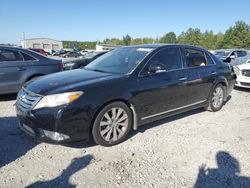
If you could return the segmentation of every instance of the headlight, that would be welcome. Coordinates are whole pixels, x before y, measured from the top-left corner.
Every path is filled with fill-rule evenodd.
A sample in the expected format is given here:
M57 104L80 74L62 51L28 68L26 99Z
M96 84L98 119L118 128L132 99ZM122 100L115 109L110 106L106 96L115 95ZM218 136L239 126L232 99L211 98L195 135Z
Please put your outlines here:
M49 95L44 97L38 102L34 108L35 109L37 109L45 107L54 107L63 105L68 104L78 99L83 93L82 91L79 91L75 92L70 92L58 94Z

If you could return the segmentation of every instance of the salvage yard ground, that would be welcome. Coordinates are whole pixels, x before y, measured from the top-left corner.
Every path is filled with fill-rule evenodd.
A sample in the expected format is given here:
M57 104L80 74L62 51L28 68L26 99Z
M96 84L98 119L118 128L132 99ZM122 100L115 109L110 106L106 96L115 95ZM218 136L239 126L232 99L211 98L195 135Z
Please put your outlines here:
M67 187L74 186L87 188L88 187L171 187L209 187L213 186L218 187L234 186L239 187L243 185L250 186L250 90L234 89L230 99L220 112L212 113L199 109L143 126L137 131L131 133L128 140L114 147L107 148L90 144L85 146L76 145L69 147L36 142L19 129L14 107L15 95L8 95L0 96L0 187L23 187L27 186L36 187Z

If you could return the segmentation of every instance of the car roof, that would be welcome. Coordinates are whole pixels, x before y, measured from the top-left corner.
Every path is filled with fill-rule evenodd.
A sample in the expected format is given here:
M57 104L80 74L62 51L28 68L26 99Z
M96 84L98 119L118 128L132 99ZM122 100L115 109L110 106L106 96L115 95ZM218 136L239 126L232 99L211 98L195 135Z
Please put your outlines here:
M4 46L3 47L1 44L0 49L15 50L20 51L38 59L49 59L45 56L44 56L37 52L30 49L22 48L18 47Z
M170 46L174 47L175 45L175 47L194 48L198 50L202 50L205 51L203 50L207 51L207 50L202 48L198 46L189 45L185 44L170 44L160 43L158 44L143 44L139 45L123 46L124 47L130 47L145 48L151 48L158 49L166 47L172 47Z
M231 51L229 52L234 51L241 50L246 51L248 50L237 48L239 49L235 48L231 48L233 49L218 49L215 51Z

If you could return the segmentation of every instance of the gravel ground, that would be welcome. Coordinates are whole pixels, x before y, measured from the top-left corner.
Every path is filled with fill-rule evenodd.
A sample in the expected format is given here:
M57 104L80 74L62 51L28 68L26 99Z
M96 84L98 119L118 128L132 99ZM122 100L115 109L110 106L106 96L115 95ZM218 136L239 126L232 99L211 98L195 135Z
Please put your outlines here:
M68 147L35 142L19 129L13 105L15 96L0 96L0 187L85 187L176 187L250 187L250 99L250 90L233 90L230 99L220 112L212 113L199 109L143 126L138 131L130 133L130 138L123 143L113 147L107 148L91 144Z

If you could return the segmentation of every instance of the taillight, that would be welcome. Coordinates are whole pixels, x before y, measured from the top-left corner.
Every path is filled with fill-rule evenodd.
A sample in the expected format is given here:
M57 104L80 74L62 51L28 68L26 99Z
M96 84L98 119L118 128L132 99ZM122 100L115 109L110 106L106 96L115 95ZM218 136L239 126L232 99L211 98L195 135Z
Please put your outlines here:
M57 65L59 66L58 67L60 71L63 71L63 64L61 63Z

